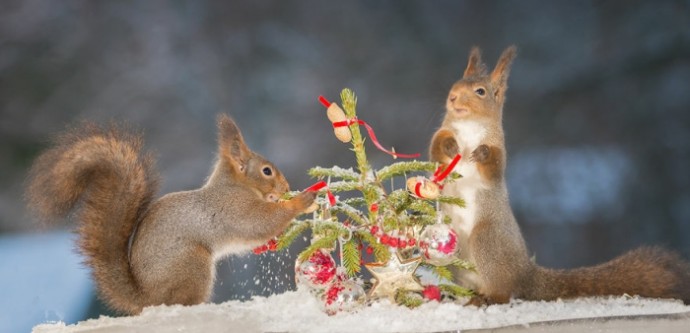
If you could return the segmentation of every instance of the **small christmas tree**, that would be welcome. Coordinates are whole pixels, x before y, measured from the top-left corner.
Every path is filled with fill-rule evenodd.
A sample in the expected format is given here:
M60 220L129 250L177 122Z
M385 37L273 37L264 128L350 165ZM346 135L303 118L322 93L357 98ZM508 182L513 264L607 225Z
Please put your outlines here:
M321 97L321 101L328 109L328 116L333 124L336 136L343 142L351 142L357 163L357 170L334 167L328 168L316 167L309 170L309 175L322 181L311 188L327 195L316 199L316 207L310 219L296 219L271 247L280 250L286 248L300 235L311 229L312 233L311 244L299 254L296 265L296 279L299 285L305 286L324 299L327 312L332 313L357 307L369 299L387 298L397 303L412 307L420 305L427 299L455 298L472 295L471 291L451 283L453 266L463 269L472 269L468 263L457 258L457 237L437 207L442 203L464 207L463 199L440 195L439 188L461 176L451 172L453 165L441 168L434 163L418 161L397 162L377 170L371 168L365 152L364 140L359 125L365 125L375 146L395 157L415 157L419 155L405 155L386 150L378 142L370 126L356 117L356 95L350 89L344 89L341 94L343 109ZM437 286L421 286L416 271L420 264L434 273L442 283ZM432 180L420 175L406 180L407 188L395 189L393 179L415 174L427 174L436 171ZM365 295L361 281L362 265L370 271L375 280ZM337 248L342 262L338 270L330 253ZM347 199L337 200L333 193L347 195Z

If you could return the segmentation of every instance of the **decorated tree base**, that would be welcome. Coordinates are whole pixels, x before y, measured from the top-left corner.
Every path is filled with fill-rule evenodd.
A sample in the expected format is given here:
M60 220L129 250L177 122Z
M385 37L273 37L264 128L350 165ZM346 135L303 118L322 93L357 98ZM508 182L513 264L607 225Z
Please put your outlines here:
M464 202L459 198L443 196L440 191L445 184L460 178L452 170L461 157L457 156L448 167L440 167L434 163L414 160L399 162L374 170L368 162L360 126L365 127L372 142L378 149L395 158L417 158L420 154L402 154L382 146L376 137L373 128L356 115L356 97L350 89L344 89L341 94L343 108L323 97L318 98L326 108L336 136L342 142L351 143L357 164L357 170L337 167L328 168L316 167L308 171L310 175L320 181L309 189L326 195L317 197L317 206L308 219L296 219L272 247L278 250L286 248L300 235L310 229L312 233L311 244L301 252L296 263L296 282L300 288L306 288L323 301L325 311L330 314L342 311L351 311L380 298L413 308L429 301L449 301L459 297L472 295L471 291L452 283L452 266L462 269L471 269L471 265L459 259L457 237L448 225L449 221L438 209L440 203L464 207ZM437 284L424 286L419 280L420 268L436 274ZM362 266L372 275L371 283L364 283ZM331 253L336 253L340 263L336 275ZM394 187L396 179L402 179L403 188ZM340 200L339 194L345 194L347 198ZM432 172L434 177L425 177Z

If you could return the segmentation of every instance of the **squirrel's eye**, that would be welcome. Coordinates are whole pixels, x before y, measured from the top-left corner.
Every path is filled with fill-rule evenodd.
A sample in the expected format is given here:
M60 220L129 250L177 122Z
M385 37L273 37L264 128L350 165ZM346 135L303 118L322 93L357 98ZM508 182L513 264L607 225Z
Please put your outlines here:
M486 90L484 88L480 87L478 88L476 88L475 91L476 94L483 97L486 93Z
M267 176L271 176L273 173L272 169L269 167L264 167L262 170L263 174Z

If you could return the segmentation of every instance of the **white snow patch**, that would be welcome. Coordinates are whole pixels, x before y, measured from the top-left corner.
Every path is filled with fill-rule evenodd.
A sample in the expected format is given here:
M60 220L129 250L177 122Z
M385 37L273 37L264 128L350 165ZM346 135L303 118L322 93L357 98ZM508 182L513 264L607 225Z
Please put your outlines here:
M690 306L684 306L680 301L648 299L633 297L586 298L566 301L542 302L513 301L505 305L495 305L484 308L466 307L452 303L427 303L413 310L391 304L386 301L377 302L354 313L341 313L331 317L322 312L319 301L304 291L292 291L283 294L266 297L257 297L250 301L231 301L221 304L204 304L190 307L178 306L161 306L146 308L140 316L114 318L103 317L68 326L63 323L44 324L34 327L33 332L41 333L48 332L210 332L432 332L501 327L512 325L524 325L535 322L582 318L680 313L690 311Z

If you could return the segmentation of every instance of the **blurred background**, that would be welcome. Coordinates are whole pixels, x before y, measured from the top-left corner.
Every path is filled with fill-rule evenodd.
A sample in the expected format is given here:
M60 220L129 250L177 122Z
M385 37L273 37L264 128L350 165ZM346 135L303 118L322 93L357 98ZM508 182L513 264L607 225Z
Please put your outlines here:
M27 169L51 136L78 120L129 122L144 132L148 149L155 150L163 180L161 193L198 188L205 180L216 154L214 115L225 111L237 120L250 147L272 160L284 172L294 189L302 189L314 182L305 173L310 166L354 166L354 159L346 146L336 140L316 96L322 94L334 101L343 87L352 87L359 97L358 115L374 126L382 143L403 152L426 152L431 135L440 124L447 91L464 70L471 45L483 47L485 61L492 67L503 48L515 43L520 48L510 79L504 122L509 155L508 174L511 201L531 251L541 265L566 268L598 263L643 244L659 244L690 256L690 1L399 1L197 1L95 2L91 1L5 0L0 5L0 331L22 330L44 321L62 320L69 323L108 313L96 299L85 268L74 253L69 224L41 225L30 217L21 198ZM299 244L285 253L229 258L221 262L214 301L246 298L292 289L292 269ZM376 168L392 163L389 157L369 147L369 158Z

